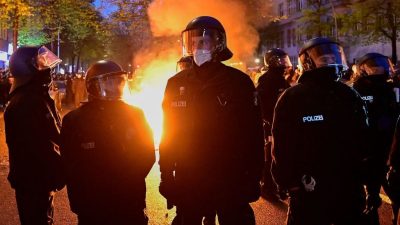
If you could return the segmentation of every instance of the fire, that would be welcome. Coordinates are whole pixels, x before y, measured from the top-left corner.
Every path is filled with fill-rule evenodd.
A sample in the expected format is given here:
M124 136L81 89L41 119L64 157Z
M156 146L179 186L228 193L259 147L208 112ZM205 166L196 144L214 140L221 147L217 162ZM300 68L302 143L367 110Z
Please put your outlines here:
M133 80L128 82L125 87L123 99L127 103L141 108L144 112L147 120L153 132L156 149L159 146L163 130L162 123L163 125L162 101L167 80L176 73L176 61L180 58L170 56L172 57L161 59L157 59L152 61L147 65L137 70Z

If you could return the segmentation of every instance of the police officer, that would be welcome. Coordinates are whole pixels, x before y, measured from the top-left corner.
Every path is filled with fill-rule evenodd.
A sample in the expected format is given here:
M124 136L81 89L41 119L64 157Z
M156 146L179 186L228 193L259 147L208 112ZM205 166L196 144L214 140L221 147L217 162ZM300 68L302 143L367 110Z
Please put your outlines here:
M360 73L354 82L353 86L359 93L367 105L370 130L370 134L373 138L370 139L371 153L371 162L375 169L370 172L370 178L367 184L367 207L365 212L373 222L372 224L379 224L378 209L381 204L381 199L379 195L381 186L384 181L386 173L386 164L391 145L396 122L398 116L396 98L393 88L393 83L389 79L391 74L393 74L393 67L389 58L379 53L367 53L358 60L358 66Z
M395 132L391 149L388 162L389 170L387 173L385 191L388 195L392 203L393 215L392 219L393 225L397 225L398 216L399 212L400 204L400 117L396 124Z
M164 118L164 134L160 147L160 160L161 180L159 191L167 200L174 203L179 209L182 216L182 224L201 224L203 217L211 211L215 211L219 219L219 224L255 224L254 213L249 203L258 200L260 193L260 188L259 184L263 165L263 148L264 144L261 115L254 86L250 78L240 71L220 63L232 57L232 52L227 48L225 31L221 23L213 17L201 16L191 21L182 33L184 56L193 56L195 64L191 69L184 70L169 79L166 88L163 102Z
M297 85L286 90L276 104L272 130L273 140L273 155L272 174L279 188L288 190L290 198L287 224L327 225L332 224L360 224L365 202L365 196L361 170L363 161L367 155L364 139L368 129L365 108L362 100L356 92L345 84L339 81L340 75L346 68L346 62L342 47L337 43L329 39L319 37L307 41L299 53L299 66L303 70Z
M262 188L262 196L266 199L274 201L274 200L278 200L276 186L272 178L270 170L272 161L271 154L271 143L272 139L271 132L271 128L274 110L274 107L279 96L284 90L290 87L290 83L284 77L289 76L292 69L292 65L287 53L278 48L274 48L267 51L264 57L265 66L267 70L259 79L257 89L261 102L262 115L264 124L264 133L266 141L265 150L265 165L263 173Z
M177 65L177 72L188 69L192 68L194 64L193 57L191 56L183 56L178 60ZM214 210L210 210L210 212L204 215L203 224L206 225L215 225L215 218L216 214ZM182 216L180 215L180 211L177 207L176 211L176 215L172 222L172 225L177 225L182 224ZM167 208L170 209L173 207L173 204L170 202L167 203Z
M6 140L9 151L10 170L8 177L11 187L15 189L16 199L21 225L32 224L39 225L53 224L53 200L55 191L60 190L64 185L64 180L62 174L61 160L58 149L59 139L60 119L53 102L48 93L51 76L51 68L61 61L45 47L32 47L24 46L17 49L10 58L10 70L14 78L10 93L10 99L4 114ZM46 57L46 60L39 60L40 57Z
M147 218L144 213L146 192L145 179L155 161L154 147L151 130L146 121L142 110L126 104L122 100L123 89L127 79L127 75L118 64L111 61L98 61L89 68L87 72L86 86L89 94L89 102L64 116L61 134L61 154L65 167L69 200L72 211L77 214L80 225L88 225L99 224L103 225L122 224L147 224Z

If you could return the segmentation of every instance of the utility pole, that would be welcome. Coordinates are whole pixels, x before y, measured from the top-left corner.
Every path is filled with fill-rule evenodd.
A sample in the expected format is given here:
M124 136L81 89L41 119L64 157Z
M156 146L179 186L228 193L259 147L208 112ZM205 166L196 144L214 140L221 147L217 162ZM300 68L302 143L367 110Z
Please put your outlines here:
M60 26L58 26L57 39L57 57L60 58ZM57 67L57 73L61 72L60 71L60 64L58 64Z
M335 32L335 38L337 42L338 40L338 28L337 21L337 17L334 5L332 1L333 0L329 0L329 1L331 5L333 18L334 18Z

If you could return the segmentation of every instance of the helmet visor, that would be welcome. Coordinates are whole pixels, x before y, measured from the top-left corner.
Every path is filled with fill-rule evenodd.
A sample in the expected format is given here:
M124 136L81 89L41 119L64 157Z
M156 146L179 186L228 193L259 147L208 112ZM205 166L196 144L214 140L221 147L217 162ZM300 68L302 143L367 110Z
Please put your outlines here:
M369 75L380 74L385 74L390 75L394 74L394 67L392 63L389 58L385 57L374 57L376 58L369 59L364 62L360 65L360 70L364 72Z
M208 50L212 52L222 44L224 43L223 40L222 34L218 30L212 29L191 29L193 30L189 30L182 32L182 38L183 56L193 56L194 52L198 50Z
M89 87L93 86L96 88L88 90L90 91L88 92L96 98L98 98L106 100L118 100L122 99L123 95L124 88L127 80L127 74L123 73L125 74L118 74L107 76L105 76L95 77L89 80L88 83Z
M62 62L63 61L59 58L52 52L47 48L44 46L43 46L39 48L38 53L36 57L35 63L35 67L39 70L44 70L50 68L52 69L53 68L58 64Z
M329 66L327 67L341 67L342 70L347 70L348 68L345 55L342 47L334 43L331 43L327 44L323 44L313 47L306 51L307 53L313 61L316 67L317 68Z
M292 64L288 55L284 55L286 56L275 56L271 58L269 63L268 65L272 67L280 67L287 68L292 67Z

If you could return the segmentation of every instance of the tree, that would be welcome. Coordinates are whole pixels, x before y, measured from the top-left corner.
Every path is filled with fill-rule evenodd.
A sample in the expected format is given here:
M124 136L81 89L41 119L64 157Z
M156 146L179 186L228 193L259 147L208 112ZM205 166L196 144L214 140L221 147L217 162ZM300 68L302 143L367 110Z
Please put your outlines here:
M278 31L280 26L279 23L280 19L276 19L276 20L271 21L268 25L257 30L260 36L260 41L257 50L258 54L261 55L263 50L262 47L265 46L269 48L275 44L273 43L278 43L283 40L282 39L280 32L276 32Z
M35 17L39 17L42 22L42 31L47 35L52 51L55 51L53 43L57 41L58 37L60 38L60 44L62 49L61 53L63 58L71 58L71 64L73 67L73 71L77 71L82 63L82 60L90 62L103 56L102 49L104 49L102 41L108 41L105 37L107 32L103 28L103 19L99 12L94 8L92 0L83 0L79 1L69 0L42 0L38 1L33 0L32 4L34 7Z
M311 37L316 36L320 37L324 36L331 37L333 36L332 32L332 27L334 26L333 22L328 15L331 13L331 9L327 2L323 0L307 0L307 6L302 11L302 16L299 21L303 25L299 27L299 33L306 35L307 37Z
M26 0L0 0L0 23L4 24L6 25L13 30L13 48L14 52L17 48L18 40L18 33L21 26L21 25L25 24L27 18L31 16L31 8Z
M111 44L108 46L110 57L119 63L126 69L127 69L132 62L135 54L142 48L148 44L152 38L147 11L149 5L151 1L149 0L138 0L134 1L130 0L107 0L108 3L114 5L117 9L109 16L109 21L111 33Z
M399 38L400 26L400 1L396 0L363 0L353 4L350 7L352 13L348 16L342 16L343 25L342 32L350 32L352 36L361 37L361 41L366 44L381 42L390 41L392 49L392 62L396 63L398 60L396 44Z

